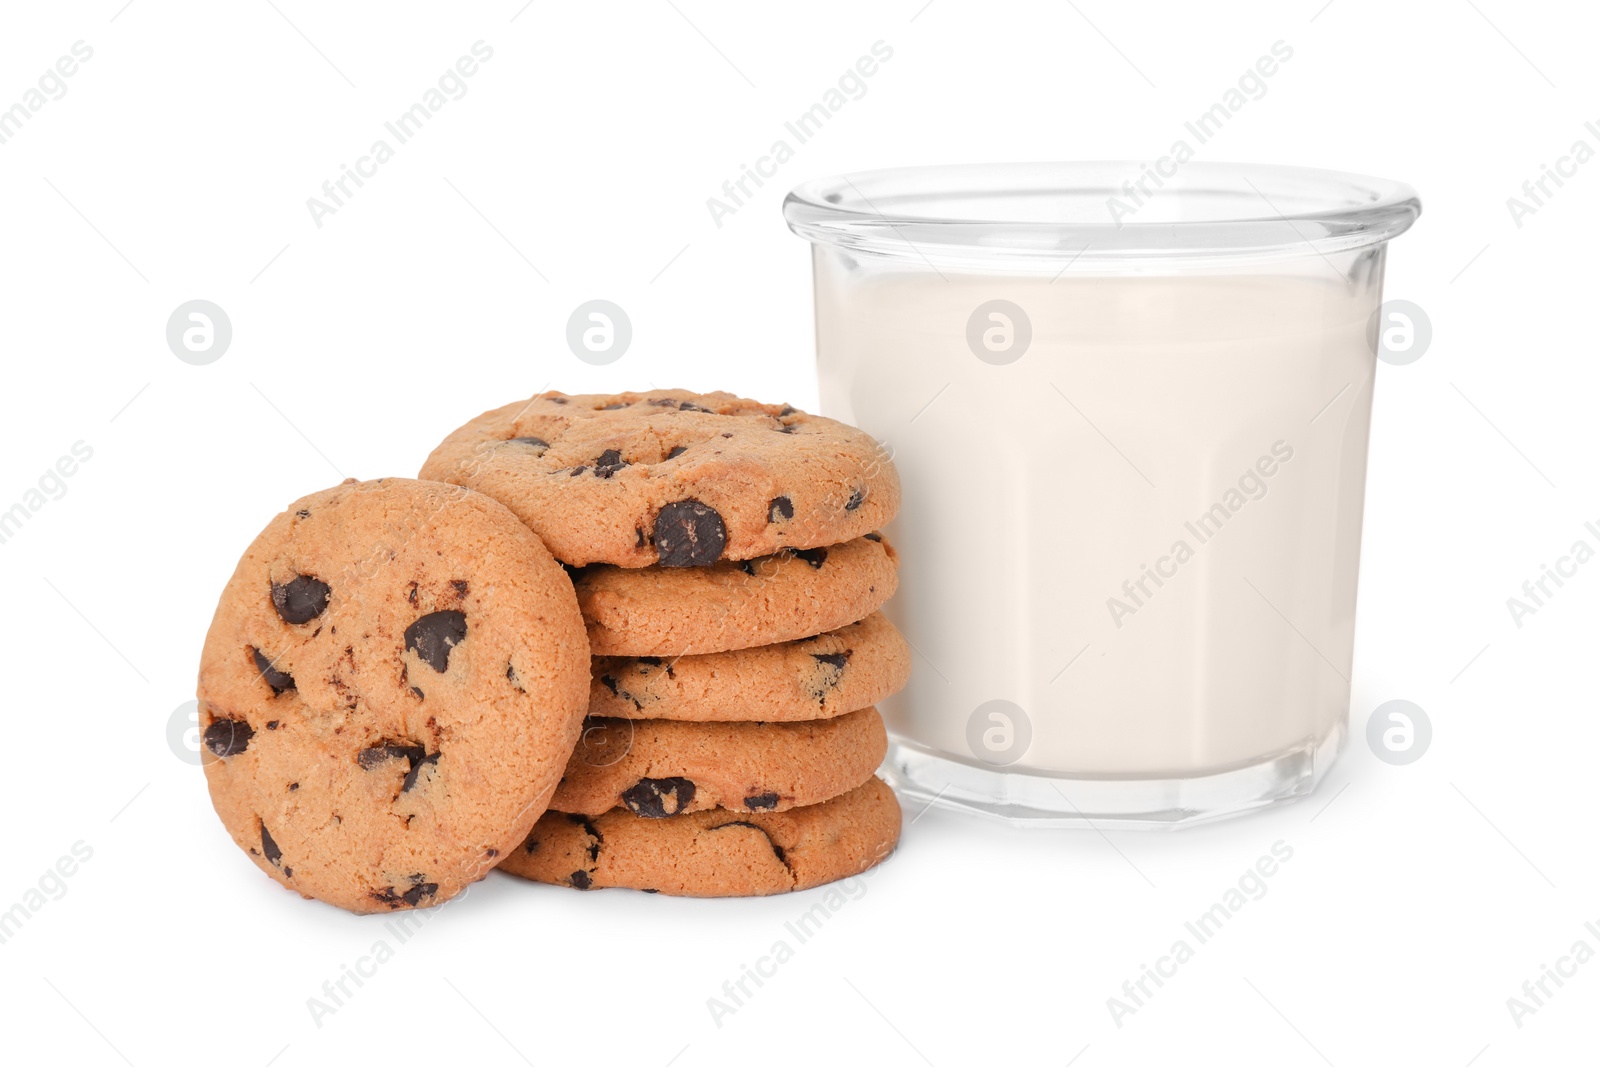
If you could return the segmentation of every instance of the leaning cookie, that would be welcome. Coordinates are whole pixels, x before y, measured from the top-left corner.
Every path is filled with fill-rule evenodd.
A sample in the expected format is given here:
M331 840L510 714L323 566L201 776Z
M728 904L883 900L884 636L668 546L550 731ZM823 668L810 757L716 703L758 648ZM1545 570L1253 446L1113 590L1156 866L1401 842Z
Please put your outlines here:
M909 678L911 651L903 636L882 613L877 612L860 621L815 637L754 648L669 659L658 657L599 657L593 660L589 710L591 716L724 722L739 721L787 722L831 717L875 704L903 688Z
M684 896L712 897L768 895L806 889L866 872L891 854L899 838L903 816L892 789L875 777L850 792L823 803L782 812L743 814L719 809L651 820L618 809L593 818L547 811L523 843L501 862L501 869L528 879L583 889L617 887Z
M549 392L484 413L450 434L427 459L420 476L472 487L505 503L543 538L556 557L573 566L601 562L627 567L707 565L721 559L750 559L788 548L811 548L850 540L885 525L899 509L900 489L896 472L877 441L858 429L786 406L762 404L728 394L659 390L653 392L570 396Z
M589 676L587 643L572 588L560 565L512 513L485 495L441 483L387 479L342 485L301 499L272 521L248 548L223 592L203 649L198 691L205 771L213 804L230 835L260 869L287 888L359 913L428 906L447 900L517 847L550 798L582 725Z
M898 583L898 556L881 534L871 533L844 544L777 554L759 559L721 563L693 570L664 568L630 569L601 565L577 571L574 581L595 656L665 656L698 655L774 644L826 633L862 619L878 610L895 591Z
M836 718L786 723L743 722L719 723L642 720L589 719L549 807L553 810L593 816L621 806L642 817L657 818L718 807L741 812L776 811L815 804L847 792L871 777L886 752L886 731L880 714L871 706Z

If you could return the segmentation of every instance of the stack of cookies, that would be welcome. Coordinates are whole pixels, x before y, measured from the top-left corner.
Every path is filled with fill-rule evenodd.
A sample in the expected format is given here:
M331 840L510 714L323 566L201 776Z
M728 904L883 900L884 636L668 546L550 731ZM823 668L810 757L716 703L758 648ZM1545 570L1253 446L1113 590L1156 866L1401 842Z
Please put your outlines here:
M587 719L546 812L499 866L523 877L585 889L612 886L699 896L768 894L802 889L861 872L885 857L899 838L900 810L891 790L874 776L887 742L875 703L904 686L910 667L908 645L878 609L896 591L896 557L879 531L899 507L898 477L874 439L850 427L787 407L673 390L603 396L542 395L486 413L451 434L429 457L420 477L464 486L498 500L534 531L571 575L593 655Z
M870 437L833 421L728 396L670 392L608 396L545 395L480 416L450 436L430 457L420 480L350 481L292 502L248 547L221 596L202 653L198 692L203 764L213 803L232 840L282 886L359 913L426 907L448 900L497 866L532 879L582 888L620 886L685 895L769 894L813 886L869 869L896 845L902 816L893 792L873 775L885 751L885 728L873 704L904 685L910 664L906 642L878 611L897 586L896 556L877 531L899 507L898 479Z

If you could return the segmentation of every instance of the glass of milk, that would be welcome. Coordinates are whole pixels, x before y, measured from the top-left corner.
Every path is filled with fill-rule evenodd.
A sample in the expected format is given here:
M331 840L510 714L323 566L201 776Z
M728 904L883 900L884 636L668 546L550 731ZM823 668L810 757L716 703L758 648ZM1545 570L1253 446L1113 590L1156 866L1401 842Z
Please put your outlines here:
M862 173L801 184L784 202L788 225L813 244L817 351L823 413L866 429L889 449L903 481L904 507L886 534L901 556L901 588L887 610L915 650L911 684L883 706L892 735L886 770L904 795L1019 821L1172 828L1306 796L1326 773L1346 738L1367 447L1386 244L1418 218L1421 204L1412 189L1391 181L1305 169L1173 161L950 166Z

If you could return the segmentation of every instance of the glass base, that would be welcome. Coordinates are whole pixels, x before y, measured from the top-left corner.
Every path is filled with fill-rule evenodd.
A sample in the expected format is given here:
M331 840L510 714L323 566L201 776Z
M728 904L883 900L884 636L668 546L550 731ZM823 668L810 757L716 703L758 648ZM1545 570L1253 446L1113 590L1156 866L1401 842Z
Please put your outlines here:
M954 759L893 735L881 773L909 801L998 818L1016 825L1051 827L1107 826L1118 829L1171 830L1214 821L1298 799L1311 794L1342 751L1347 731L1344 719L1326 737L1223 772L1193 777L1165 778L1095 778L991 767Z

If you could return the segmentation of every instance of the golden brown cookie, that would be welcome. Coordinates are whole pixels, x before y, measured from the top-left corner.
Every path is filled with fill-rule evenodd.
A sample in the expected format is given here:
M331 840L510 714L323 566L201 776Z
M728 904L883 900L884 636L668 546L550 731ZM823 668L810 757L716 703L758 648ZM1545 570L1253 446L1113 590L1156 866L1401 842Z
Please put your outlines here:
M762 559L720 563L697 569L650 568L633 570L603 565L587 567L575 574L574 581L595 656L672 656L697 655L775 644L821 634L862 619L879 609L898 587L898 557L881 534L871 533L844 544L777 554Z
M221 597L203 649L198 690L205 771L214 806L233 839L265 873L288 888L358 913L427 906L448 900L520 843L551 797L583 722L589 676L587 643L569 578L534 534L503 506L477 492L439 483L386 479L340 486L304 497L270 522L245 552Z
M892 852L901 833L901 809L892 789L875 777L853 790L823 803L781 812L746 814L717 809L657 819L642 818L622 809L592 817L546 812L523 843L502 861L500 869L533 880L583 889L615 887L698 897L770 895L809 888L856 875L878 864Z
M765 405L724 393L697 394L679 389L652 392L570 396L549 392L484 413L450 434L427 459L420 476L469 486L502 501L541 536L556 557L573 566L601 562L627 567L695 567L768 555L784 548L813 548L850 540L885 525L899 509L900 486L893 466L874 438L850 426L781 405Z
M598 657L593 660L589 710L591 716L726 722L739 721L785 722L831 717L874 704L900 690L908 681L912 654L904 638L882 613L876 612L861 621L815 637L740 650L682 657Z
M879 712L871 706L836 718L783 723L747 722L719 723L654 720L589 719L549 807L554 810L593 816L620 806L641 817L658 818L719 807L742 812L777 811L818 803L851 790L873 775L886 751L886 731Z

